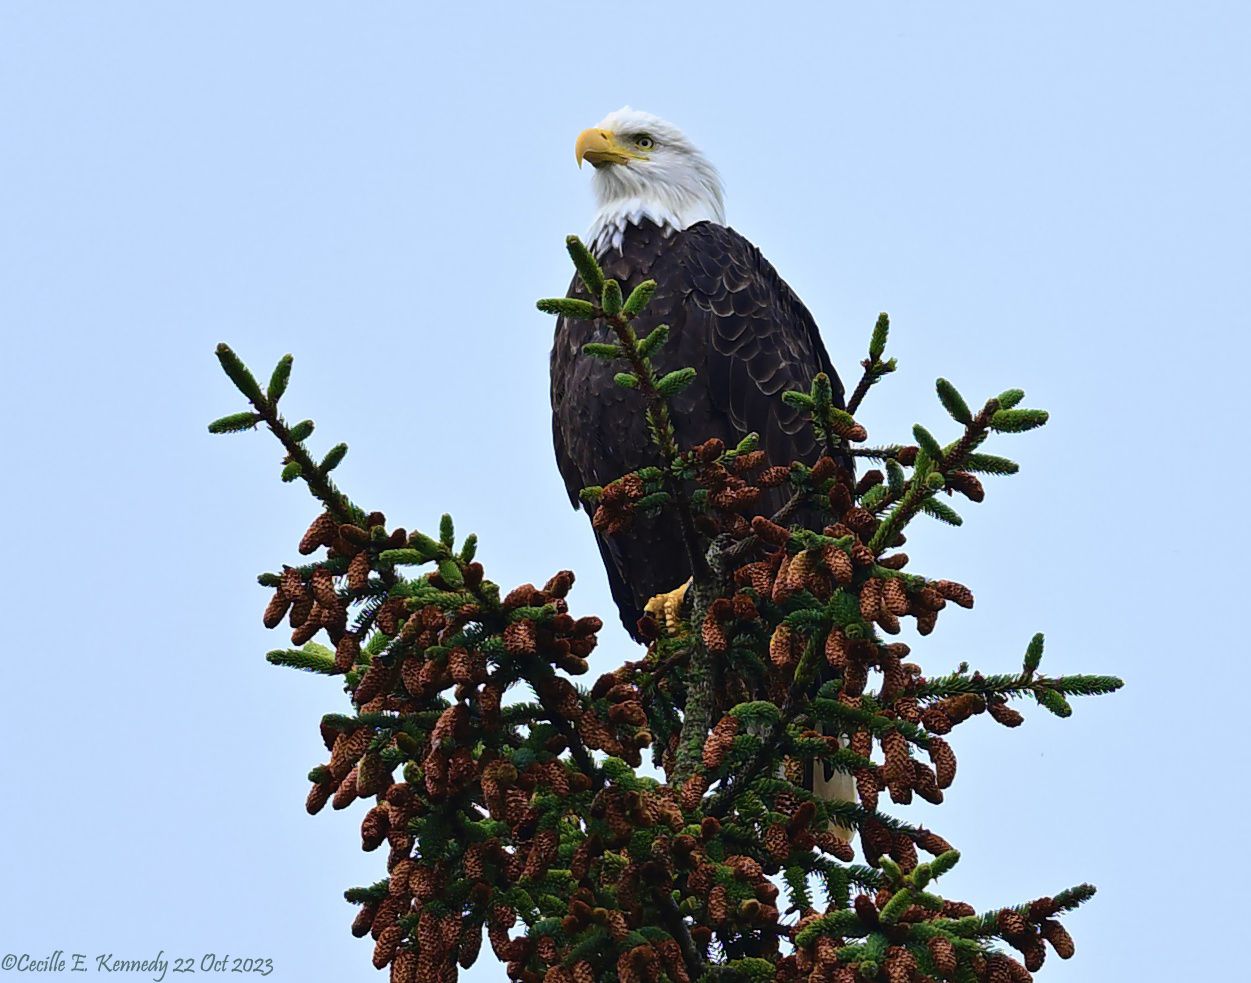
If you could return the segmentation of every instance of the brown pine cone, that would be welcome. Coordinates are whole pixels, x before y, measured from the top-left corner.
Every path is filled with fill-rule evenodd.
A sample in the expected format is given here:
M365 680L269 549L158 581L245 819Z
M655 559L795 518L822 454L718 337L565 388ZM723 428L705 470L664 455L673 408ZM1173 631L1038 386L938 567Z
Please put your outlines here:
M974 604L974 597L971 591L962 584L947 580L937 580L930 585L941 597L951 601L964 608L972 608Z
M763 839L763 843L766 850L773 859L779 862L785 860L790 851L790 844L784 827L779 824L773 824L766 828Z
M709 769L717 769L724 760L731 747L739 725L738 719L728 714L717 723L706 742L703 751L703 765Z
M309 596L307 588L299 571L289 567L284 569L281 576L278 590L291 602L295 602Z
M459 935L458 952L458 963L461 968L467 969L474 965L479 955L483 933L481 924L469 918L464 918Z
M710 923L715 926L724 924L728 916L728 904L726 888L718 883L710 891L707 903L707 912Z
M722 655L728 650L729 641L724 628L714 617L711 609L705 618L702 627L701 635L704 645L708 652L714 655Z
M912 763L914 771L913 788L921 797L932 804L941 804L944 798L943 793L937 784L935 772L928 766L921 762L914 759Z
M348 568L347 575L349 587L354 591L364 591L368 585L368 576L371 570L371 560L367 551L361 551L354 556Z
M890 983L910 983L912 974L917 968L916 959L908 949L902 946L892 946L888 949L885 964L886 975Z
M930 939L927 944L936 971L944 977L953 975L957 968L957 955L953 943L945 937L937 936Z
M358 704L366 704L375 697L390 690L393 684L395 674L392 667L379 663L374 663L365 671L355 691L354 698Z
M863 583L859 596L859 604L861 617L868 622L873 622L878 618L882 605L882 592L883 588L882 581L876 577L870 577Z
M357 771L354 767L342 780L331 799L332 808L336 810L342 810L348 807L358 798L357 779Z
M322 607L336 607L340 603L335 589L333 576L322 567L318 567L313 573L311 579L311 587L314 597Z
M891 730L882 734L879 739L885 758L884 777L895 801L901 801L895 797L896 786L906 786L910 789L913 776L907 741L903 734L896 730Z
M915 834L915 841L924 850L934 856L938 856L951 850L952 846L942 836L920 827Z
M792 561L790 555L782 552L779 566L773 581L772 591L769 598L776 604L782 604L794 593L789 580L789 568Z
M838 583L845 585L851 582L853 575L853 564L847 552L835 545L825 545L821 551L821 558L823 563Z
M875 811L878 803L878 793L882 789L874 769L858 769L855 773L855 777L858 795L863 807L868 810Z
M413 949L405 947L397 949L391 964L390 983L417 983L417 976L419 956Z
M366 751L372 737L371 729L365 727L360 727L350 732L344 731L336 737L328 767L335 782L340 782Z
M383 930L377 940L372 960L375 968L382 969L390 963L403 936L403 930L399 925L393 923Z
M909 835L902 832L897 832L892 835L891 855L905 873L910 873L918 866L918 855L916 849L916 845Z
M340 638L335 651L335 670L340 673L346 673L354 665L360 653L359 641L356 635L347 632Z
M789 625L781 624L774 631L771 637L769 650L772 663L781 670L793 665L794 655L792 642L793 634L792 629Z
M847 639L839 629L831 629L826 638L824 650L827 663L832 667L838 669L843 669L847 665L848 647Z
M335 787L332 783L325 783L312 785L306 800L306 811L311 815L318 814L328 801Z
M572 976L574 983L596 983L594 970L591 964L585 960L581 960L573 965Z
M962 471L954 471L947 475L947 483L949 487L961 493L974 502L982 502L985 497L984 489L979 479L971 473Z
M1047 919L1040 924L1040 929L1043 936L1051 945L1059 957L1063 959L1070 959L1075 954L1075 945L1069 933L1058 921Z
M882 598L885 608L894 615L899 616L906 615L910 609L910 602L905 588L902 582L897 578L892 577L885 580L882 587Z
M1026 969L1032 973L1041 969L1045 961L1046 949L1040 939L1034 938L1023 944L1020 948Z
M378 906L377 902L371 902L362 906L358 912L352 924L351 931L352 935L357 938L363 938L369 931L377 913Z
M503 635L504 646L509 655L522 656L534 654L537 650L537 628L533 621L526 618L509 624L505 629Z
M954 753L946 741L938 737L930 737L928 752L935 769L936 783L940 789L950 788L956 773L956 759Z
M376 913L370 929L370 935L376 942L385 929L395 924L401 913L399 904L395 899L388 896L378 904Z
M284 595L282 591L278 589L272 597L263 614L263 623L266 628L272 629L282 622L290 607L290 602Z
M297 629L309 622L313 611L315 602L311 596L302 596L292 601L288 621L290 627ZM314 619L313 623L319 626L319 619Z
M932 734L948 734L952 728L952 721L939 706L930 706L921 712L921 721L925 728Z
M1005 908L998 913L998 927L1004 938L1010 940L1024 936L1028 934L1029 928L1023 916L1013 909Z
M338 526L334 519L327 513L322 513L313 520L299 543L298 550L301 555L310 555L320 547L330 545L334 540L338 531Z
M987 711L991 717L1001 724L1007 727L1017 727L1025 721L1021 713L1011 707L1005 702L997 700L990 700L987 704Z

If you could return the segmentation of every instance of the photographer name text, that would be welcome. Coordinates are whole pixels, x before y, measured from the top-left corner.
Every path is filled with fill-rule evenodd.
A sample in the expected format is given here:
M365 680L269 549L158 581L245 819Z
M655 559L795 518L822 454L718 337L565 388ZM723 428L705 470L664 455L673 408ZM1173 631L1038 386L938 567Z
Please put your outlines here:
M50 954L6 953L0 960L0 971L28 974L94 973L99 974L125 976L143 975L157 983L162 983L169 974L245 974L267 976L273 972L273 959L266 957L240 957L209 952L198 956L166 956L163 949L150 958L131 958L111 952L90 954L57 950Z

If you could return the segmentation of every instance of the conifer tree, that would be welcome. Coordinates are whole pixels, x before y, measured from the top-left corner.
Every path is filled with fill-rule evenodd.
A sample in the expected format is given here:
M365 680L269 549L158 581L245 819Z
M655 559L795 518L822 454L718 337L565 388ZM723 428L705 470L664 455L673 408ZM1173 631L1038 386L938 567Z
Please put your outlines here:
M483 936L511 980L557 983L669 981L1025 981L1053 954L1067 960L1075 945L1058 918L1095 894L1088 884L983 913L940 893L938 883L961 856L940 834L898 815L915 797L940 804L956 776L951 731L983 712L1005 727L1021 725L1020 699L1067 718L1072 697L1109 693L1122 684L1110 675L1044 676L1042 634L1029 638L1018 671L927 673L898 635L905 620L927 636L947 609L974 606L968 586L913 571L902 546L910 523L930 519L960 525L953 500L982 501L983 477L1015 474L1016 463L982 448L989 440L1041 427L1048 417L1011 388L973 408L945 378L935 386L953 438L918 423L907 442L870 445L858 412L868 390L896 368L884 355L890 324L880 316L846 411L835 406L827 376L782 398L804 409L825 453L815 464L766 462L753 436L730 448L715 440L682 448L669 418L669 400L694 378L693 368L659 374L652 359L667 339L663 326L639 339L630 324L651 297L650 281L625 297L574 236L567 243L579 275L599 304L564 298L539 301L540 310L609 323L617 341L586 346L585 356L619 362L616 383L636 392L657 453L648 465L585 493L597 529L611 536L646 512L677 510L696 572L685 602L642 624L650 641L642 655L583 684L603 622L570 609L570 571L503 591L475 560L475 536L458 537L450 515L429 532L399 528L342 493L331 477L348 448L339 443L318 459L309 448L312 420L289 423L279 410L293 360L283 357L265 389L224 343L216 357L251 407L213 422L214 434L267 427L285 448L282 480L303 482L321 507L297 546L302 559L258 578L271 593L262 621L291 629L290 646L268 654L274 664L339 678L349 703L319 722L328 758L311 769L307 811L362 805L361 847L386 852L379 881L345 892L357 909L351 932L374 940L373 963L396 983L447 981L478 960ZM815 767L853 775L858 801L826 802L807 792L802 775ZM767 487L791 491L785 508L767 517L752 508ZM822 530L789 523L801 507L818 506L829 518ZM834 459L848 452L871 467L854 480ZM645 752L662 778L640 773Z

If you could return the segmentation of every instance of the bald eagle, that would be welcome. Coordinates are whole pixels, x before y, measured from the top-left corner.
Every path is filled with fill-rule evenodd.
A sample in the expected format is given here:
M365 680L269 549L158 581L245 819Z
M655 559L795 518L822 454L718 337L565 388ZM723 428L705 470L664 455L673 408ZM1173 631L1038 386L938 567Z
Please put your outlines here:
M669 342L654 356L659 372L694 366L697 379L671 402L678 441L688 447L714 437L732 446L754 431L770 465L815 460L819 452L803 413L780 400L785 390L808 389L817 372L825 372L833 383L837 405L843 406L843 390L811 314L755 246L725 223L722 183L716 170L675 125L625 106L578 136L575 151L579 165L590 161L598 206L588 240L607 277L617 278L626 293L645 278L657 281L655 297L634 324L641 337L662 322L670 326ZM656 460L636 394L613 384L614 365L581 355L584 343L612 341L609 328L600 323L560 318L551 355L551 397L556 458L571 501L577 509L583 487L603 484ZM666 513L655 519L638 519L625 533L596 536L613 596L626 629L637 638L637 624L649 599L685 583L692 572L675 516ZM766 516L782 506L789 493L776 488L758 507ZM569 296L588 297L575 277Z

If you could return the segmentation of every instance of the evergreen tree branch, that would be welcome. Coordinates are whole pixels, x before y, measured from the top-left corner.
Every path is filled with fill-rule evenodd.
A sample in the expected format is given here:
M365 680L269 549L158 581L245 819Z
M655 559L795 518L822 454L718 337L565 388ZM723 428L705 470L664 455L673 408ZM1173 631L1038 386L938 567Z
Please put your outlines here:
M224 370L253 406L259 419L264 422L286 450L288 463L298 467L298 476L302 478L313 495L324 504L328 512L340 523L357 522L364 515L336 486L329 476L329 468L314 461L301 441L297 439L278 411L277 398L285 389L290 369L290 355L279 362L279 369L285 368L285 375L275 369L275 380L281 379L281 388L275 389L271 383L272 398L263 394L249 372L228 345L222 343L217 346L216 354Z
M605 673L587 690L569 680L586 671L602 622L569 613L570 572L502 594L474 559L475 536L458 545L448 516L436 538L389 528L380 512L362 515L328 478L343 444L317 464L302 449L312 423L284 424L275 407L290 378L290 358L280 361L265 391L225 345L217 357L254 409L215 421L212 432L237 432L271 420L288 453L284 478L313 476L312 492L328 504L299 542L303 560L259 579L273 593L262 619L269 628L288 622L292 646L269 654L273 663L340 677L352 710L323 716L320 729L329 759L309 770L308 812L363 803L362 848L386 847L386 879L346 894L360 908L352 932L374 937L374 963L402 981L448 978L474 962L484 933L512 980L588 981L906 980L926 978L988 983L1029 978L1050 949L1068 959L1074 944L1057 918L1094 894L1088 885L988 913L942 896L934 884L960 857L941 836L893 814L916 796L940 804L956 773L950 733L977 713L1013 728L1024 720L1008 700L1026 696L1063 718L1072 696L1113 692L1122 681L1107 675L1040 676L1043 636L1032 637L1018 673L925 675L905 644L890 640L906 617L926 636L947 604L972 607L969 588L904 572L906 554L881 555L917 513L960 521L935 492L948 489L980 502L978 474L1014 474L1015 463L977 451L990 432L1021 432L1045 423L1045 412L1018 408L1024 393L1008 389L975 415L949 381L938 380L938 399L963 432L947 447L918 424L914 446L888 445L858 454L887 462L851 486L827 455L816 462L769 462L749 437L729 451L716 439L686 450L678 447L666 400L691 378L688 371L658 375L649 362L665 331L634 339L629 319L648 301L646 284L627 298L584 256L574 255L597 303L565 297L540 305L567 316L617 318L616 343L587 345L588 355L627 360L621 383L639 391L662 466L635 471L631 488L602 489L610 521L669 504L692 519L688 547L707 563L680 614L684 632L652 640L646 657ZM833 406L831 381L818 375L809 392L786 393L786 402L807 408L819 442L840 455L866 436L850 413ZM881 361L888 323L881 318L849 410L894 363ZM799 775L828 767L856 778L847 800L818 795ZM795 486L772 521L748 512L765 489ZM788 523L805 501L819 506L830 523L818 531ZM648 745L665 774L663 782L639 772ZM503 705L509 689L524 681L536 697ZM816 911L810 883L826 887L826 910ZM791 907L779 899L778 874L783 875Z

